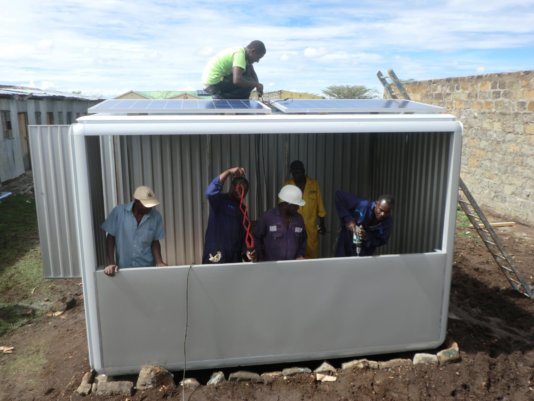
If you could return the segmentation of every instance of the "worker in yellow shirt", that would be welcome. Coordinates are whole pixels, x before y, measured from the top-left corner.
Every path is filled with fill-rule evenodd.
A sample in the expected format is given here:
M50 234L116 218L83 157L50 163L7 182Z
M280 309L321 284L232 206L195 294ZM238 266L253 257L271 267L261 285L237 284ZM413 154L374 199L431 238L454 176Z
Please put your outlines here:
M326 213L318 181L310 177L306 176L304 164L299 160L295 160L290 165L290 171L292 178L287 181L286 184L292 184L298 186L303 193L303 198L306 204L300 207L298 211L302 216L304 220L307 236L307 245L305 258L309 259L318 257L318 234L324 235L326 233L325 220Z

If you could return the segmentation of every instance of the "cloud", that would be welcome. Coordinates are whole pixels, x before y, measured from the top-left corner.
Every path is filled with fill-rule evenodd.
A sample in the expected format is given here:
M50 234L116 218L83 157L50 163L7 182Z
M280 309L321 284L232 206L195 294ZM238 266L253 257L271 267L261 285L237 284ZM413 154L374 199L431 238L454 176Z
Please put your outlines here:
M55 89L81 90L85 93L99 92L112 96L130 89L170 89L201 88L200 76L207 60L223 48L245 44L254 39L264 40L268 53L256 67L259 77L275 89L292 89L317 93L331 84L359 84L379 88L376 70L393 68L401 78L426 79L478 73L480 66L485 66L484 73L533 68L534 58L534 0L486 1L458 0L427 2L417 1L398 6L398 2L364 0L357 2L334 0L327 2L317 0L254 2L242 0L227 0L222 8L220 1L208 0L157 1L135 0L126 5L120 0L42 2L35 0L4 1L0 21L0 83L55 85Z
M314 58L320 57L324 55L325 53L325 49L321 49L312 47L309 47L304 49L304 55L305 57Z

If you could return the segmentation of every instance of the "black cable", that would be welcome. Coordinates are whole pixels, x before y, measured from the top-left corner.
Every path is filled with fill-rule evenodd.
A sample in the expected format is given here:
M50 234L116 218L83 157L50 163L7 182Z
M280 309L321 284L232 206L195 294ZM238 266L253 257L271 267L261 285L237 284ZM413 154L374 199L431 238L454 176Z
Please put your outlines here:
M186 281L186 310L185 329L183 347L184 365L182 379L182 401L185 401L185 380L187 365L187 342L189 314L189 278L191 270L193 265L189 265Z

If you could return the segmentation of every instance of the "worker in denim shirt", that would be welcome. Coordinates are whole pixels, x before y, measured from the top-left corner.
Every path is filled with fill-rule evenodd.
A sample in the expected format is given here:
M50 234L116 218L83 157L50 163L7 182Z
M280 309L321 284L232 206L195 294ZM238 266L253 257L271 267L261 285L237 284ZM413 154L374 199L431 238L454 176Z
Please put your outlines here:
M306 246L307 236L304 221L302 217L298 212L299 206L303 206L305 202L302 198L302 192L296 185L285 185L280 191L278 195L280 201L278 206L265 212L258 220L254 227L253 232L256 248L257 257L259 261L270 261L281 260L304 259L306 252Z
M244 191L243 196L247 195L249 184L245 176L245 169L241 167L233 167L224 171L214 178L208 186L205 194L209 204L209 212L208 225L206 230L202 263L235 263L253 259L253 252L247 251L245 247L245 230L242 223L243 217L240 207L241 196L238 190L238 184ZM229 176L233 176L229 192L223 193L222 190L225 182Z
M389 195L382 195L375 201L357 197L351 193L342 191L335 191L335 205L338 216L341 221L341 227L336 248L336 256L340 257L347 256L370 256L375 252L376 248L387 243L393 224L391 212L394 202L393 198ZM361 245L357 247L355 244L355 233L361 240Z
M158 211L154 209L159 203L152 189L146 186L138 186L134 192L132 202L116 206L102 225L102 229L107 232L106 241L106 266L104 270L105 275L113 276L121 268L159 266L166 266L162 259L160 242L164 237L164 232L162 218Z

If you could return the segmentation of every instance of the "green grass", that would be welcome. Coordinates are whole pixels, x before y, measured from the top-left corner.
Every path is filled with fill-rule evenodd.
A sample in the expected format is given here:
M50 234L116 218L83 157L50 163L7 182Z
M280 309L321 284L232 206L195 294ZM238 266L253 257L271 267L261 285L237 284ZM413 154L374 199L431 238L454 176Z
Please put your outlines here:
M28 385L34 385L36 382L35 376L39 374L44 368L47 362L45 351L46 344L41 341L37 341L30 344L26 347L18 349L10 357L10 362L0 367L0 373L5 377L10 377L14 379L21 376L25 377L26 383Z
M0 203L0 336L26 322L43 312L31 307L54 292L54 284L43 278L41 255L39 243L35 203L33 197L26 195L15 195Z
M0 203L0 255L2 263L0 265L3 267L12 265L16 260L26 253L29 248L39 244L35 205L35 201L31 196L23 195L15 195Z
M457 235L464 238L473 236L473 231L471 223L468 217L467 216L459 206L457 209L456 227L457 229Z
M10 331L13 330L30 321L31 319L40 314L37 310L31 307L18 304L0 304L0 336L1 336Z

